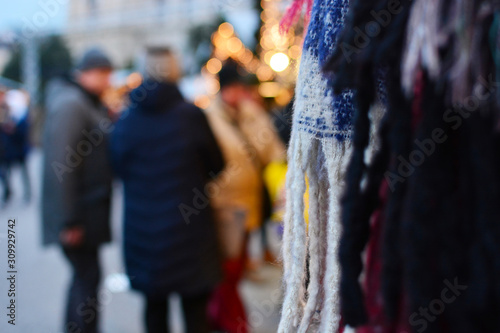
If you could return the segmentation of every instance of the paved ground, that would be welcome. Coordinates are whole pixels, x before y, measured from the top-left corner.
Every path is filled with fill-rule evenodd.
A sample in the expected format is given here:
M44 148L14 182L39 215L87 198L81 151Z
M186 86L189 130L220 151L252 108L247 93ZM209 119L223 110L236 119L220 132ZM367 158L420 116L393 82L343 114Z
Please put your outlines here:
M42 154L36 150L29 157L29 166L34 188L34 195L31 204L25 204L22 199L20 176L16 169L13 176L14 197L9 205L0 211L0 332L43 333L62 333L65 295L69 278L69 269L58 247L43 248L41 245L39 207L40 169ZM100 291L102 305L99 309L102 318L101 325L103 333L142 333L142 299L140 295L127 289L127 280L123 278L124 269L121 254L120 225L122 209L121 200L121 188L117 183L113 201L113 232L115 241L103 248L102 254L104 282ZM248 313L249 324L253 333L273 333L277 330L279 308L281 303L280 286L281 271L278 267L266 266L262 272L264 280L259 283L243 282L241 288ZM8 218L16 218L17 251L16 312L16 326L7 324L8 289L9 285L7 278L7 222ZM174 309L171 314L174 319L173 333L183 332L176 299L172 298Z

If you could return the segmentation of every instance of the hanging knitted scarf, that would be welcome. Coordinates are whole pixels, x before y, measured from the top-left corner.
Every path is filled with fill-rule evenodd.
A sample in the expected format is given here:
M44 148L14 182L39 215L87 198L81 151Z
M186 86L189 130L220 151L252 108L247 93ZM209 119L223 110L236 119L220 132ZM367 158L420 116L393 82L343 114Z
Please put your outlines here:
M336 46L336 39L343 26L344 18L347 12L349 0L315 0L312 8L311 19L306 35L296 89L292 134L289 152L289 170L287 176L287 203L283 249L285 294L279 331L283 333L312 331L323 332L337 332L340 318L338 289L339 285L339 267L337 259L337 251L340 228L338 221L339 215L339 196L342 191L342 181L346 163L350 155L352 125L351 120L354 107L352 102L353 92L348 90L335 95L328 82L333 78L324 76L321 69ZM309 225L307 230L304 218L304 193L306 189L306 174L309 182ZM306 266L309 266L309 283L305 291Z
M425 69L432 80L444 79L448 85L448 102L455 104L461 102L465 96L472 96L477 93L478 87L484 86L486 81L494 75L488 65L487 58L491 52L497 57L498 25L498 13L500 2L496 0L482 1L473 1L457 0L453 1L437 0L415 0L408 23L408 30L402 65L402 84L407 94L411 96L417 74L421 68ZM496 19L492 25L492 18Z
M342 268L342 286L341 291L343 318L345 322L358 327L365 325L363 332L407 332L411 329L395 328L396 320L402 319L415 332L499 332L500 266L499 226L500 174L498 108L498 19L498 1L460 0L417 0L402 2L402 10L392 16L390 29L382 30L363 51L346 63L344 54L334 53L329 68L336 73L335 91L348 88L357 90L357 105L353 134L353 152L346 179L346 191L342 201L343 236L339 245ZM380 131L381 148L370 164L362 159L368 140L368 113L376 81L363 75L382 60L386 61L389 109ZM353 43L355 28L363 27L373 21L372 13L388 7L392 0L353 0L348 23L338 43ZM372 286L380 285L382 293L360 289L359 280L363 268L362 252L367 243L381 253L380 281L368 279ZM372 311L365 312L363 304L380 303L377 321ZM370 228L370 219L378 217L379 228ZM456 291L452 302L444 294L450 290ZM386 183L389 188L381 198L378 194ZM381 240L380 245L374 244L374 237ZM377 208L383 215L373 214ZM433 317L426 317L427 310Z

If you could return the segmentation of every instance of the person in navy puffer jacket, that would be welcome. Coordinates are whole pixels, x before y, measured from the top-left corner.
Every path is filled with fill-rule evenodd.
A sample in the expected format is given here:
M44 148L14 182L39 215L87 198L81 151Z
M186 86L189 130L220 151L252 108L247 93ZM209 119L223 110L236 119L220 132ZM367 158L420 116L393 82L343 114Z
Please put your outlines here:
M148 49L145 62L146 66L143 83L130 93L130 105L116 124L111 140L111 156L115 171L123 181L125 202L124 231L124 245L126 269L133 288L143 293L146 298L145 321L148 333L167 332L168 295L175 292L181 296L187 331L199 333L210 332L206 314L206 307L213 288L221 279L221 265L217 235L209 200L211 191L206 184L224 168L224 160L203 112L195 106L185 102L176 84L180 74L175 58L167 48Z

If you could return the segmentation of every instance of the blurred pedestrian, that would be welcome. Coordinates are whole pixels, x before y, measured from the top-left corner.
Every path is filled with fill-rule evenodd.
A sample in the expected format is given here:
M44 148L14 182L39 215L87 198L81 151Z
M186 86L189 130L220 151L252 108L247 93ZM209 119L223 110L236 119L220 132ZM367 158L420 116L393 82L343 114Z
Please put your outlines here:
M210 331L207 318L207 304L213 288L221 279L220 257L216 231L206 189L207 183L224 168L224 160L203 112L184 100L176 84L180 76L180 69L171 51L164 48L150 48L146 57L143 84L130 93L131 105L116 125L111 144L113 161L116 172L123 180L125 192L124 242L126 269L133 288L143 293L146 299L145 322L148 333L167 333L168 296L172 293L178 293L181 298L187 333L202 333Z
M7 122L9 113L8 106L6 102L6 95L8 88L4 85L0 84L0 181L2 184L3 189L2 198L2 206L7 202L10 197L11 191L7 173L8 173L8 166L6 158L7 134L4 126Z
M21 174L23 183L24 197L25 202L29 202L31 198L31 187L29 174L26 162L26 157L29 150L29 98L27 94L20 90L11 90L5 95L6 103L8 108L6 118L2 125L3 129L5 148L4 155L7 183L10 183L9 179L14 167L19 167ZM4 203L8 200L11 194L10 190L8 195L4 197Z
M110 228L109 221L112 174L108 153L108 134L110 130L110 123L107 110L101 102L101 96L109 86L112 64L108 57L99 49L91 49L85 53L78 63L74 74L68 77L54 79L49 85L46 98L47 114L43 137L44 152L42 213L43 223L43 240L45 244L59 243L72 268L73 275L67 301L65 332L97 332L99 312L93 305L97 300L97 290L100 279L100 270L98 251L100 245L110 240Z
M246 83L246 75L236 63L228 61L219 73L220 85L220 95L207 111L209 122L222 149L227 165L224 171L214 184L219 190L212 199L224 254L224 280L215 291L210 306L210 315L217 328L229 332L247 332L245 311L238 292L238 286L245 269L248 242L254 243L257 248L262 248L260 227L264 218L264 210L268 197L265 193L262 173L265 166L272 161L284 155L285 150L266 111L255 102Z

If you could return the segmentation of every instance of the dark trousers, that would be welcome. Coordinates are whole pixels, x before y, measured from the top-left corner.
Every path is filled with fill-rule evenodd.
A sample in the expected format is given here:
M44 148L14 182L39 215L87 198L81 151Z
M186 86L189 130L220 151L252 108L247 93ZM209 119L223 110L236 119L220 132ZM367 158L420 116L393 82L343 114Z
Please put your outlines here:
M100 309L97 291L100 278L100 271L97 248L91 249L71 249L63 248L64 253L72 267L73 273L72 279L68 293L66 312L65 325L64 329L66 333L72 333L76 332L83 333L94 333L98 332L98 316Z
M186 333L206 333L210 332L207 316L207 307L209 298L209 294L203 294L203 295L184 297L181 296L182 308L184 315L186 329ZM168 333L167 318L169 310L167 297L160 299L146 298L145 319L147 333Z
M7 162L0 162L0 182L2 183L3 189L2 199L5 203L9 200L11 195L11 191L9 179L9 170Z

